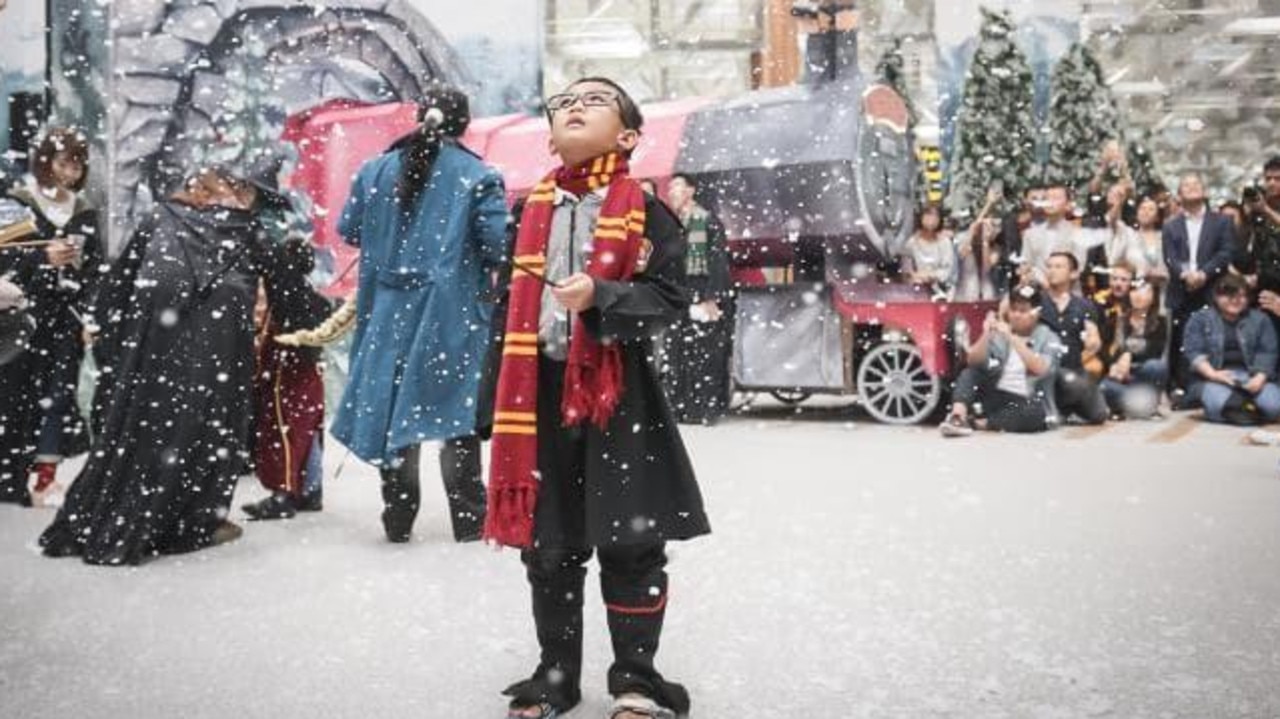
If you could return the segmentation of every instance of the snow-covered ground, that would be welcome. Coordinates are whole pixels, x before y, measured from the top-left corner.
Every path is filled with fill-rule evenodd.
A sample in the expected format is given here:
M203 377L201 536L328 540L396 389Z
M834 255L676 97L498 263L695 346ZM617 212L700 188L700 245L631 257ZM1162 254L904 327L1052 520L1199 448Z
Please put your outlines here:
M1280 452L1243 446L1239 430L1202 425L1189 418L1088 429L1070 428L1044 437L984 437L944 442L931 430L881 427L832 409L795 416L775 410L687 432L716 534L672 549L672 601L659 667L692 690L695 716L710 719L788 717L1280 717ZM502 686L532 670L537 652L517 553L450 543L441 492L430 492L412 544L392 547L381 539L376 473L351 461L327 487L326 512L290 522L248 524L242 541L128 570L39 557L32 542L51 515L0 506L0 718L442 717L482 719L503 716ZM608 644L595 576L588 583L586 700L572 717L603 717ZM262 494L254 483L244 482L236 506ZM424 460L424 485L439 485L433 464ZM344 454L331 448L330 477Z

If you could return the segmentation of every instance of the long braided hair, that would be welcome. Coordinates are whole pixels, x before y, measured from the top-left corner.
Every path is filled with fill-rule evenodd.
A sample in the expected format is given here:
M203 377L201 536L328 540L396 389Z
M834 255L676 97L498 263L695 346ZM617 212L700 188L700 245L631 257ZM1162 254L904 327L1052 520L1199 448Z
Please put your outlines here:
M396 188L396 192L402 211L407 214L413 211L422 192L430 177L432 167L444 143L462 136L470 122L469 102L466 95L452 86L440 84L427 89L420 100L417 114L418 128L407 140L406 153Z

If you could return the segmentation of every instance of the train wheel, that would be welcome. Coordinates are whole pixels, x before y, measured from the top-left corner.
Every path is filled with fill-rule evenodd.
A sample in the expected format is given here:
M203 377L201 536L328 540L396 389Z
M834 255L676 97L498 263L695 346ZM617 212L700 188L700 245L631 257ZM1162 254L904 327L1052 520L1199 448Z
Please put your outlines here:
M813 393L797 390L776 390L769 393L778 401L788 405L799 405L811 397Z
M857 370L857 385L860 401L871 416L882 423L901 425L916 424L931 415L941 399L941 381L927 371L918 348L904 341L878 345L865 355Z

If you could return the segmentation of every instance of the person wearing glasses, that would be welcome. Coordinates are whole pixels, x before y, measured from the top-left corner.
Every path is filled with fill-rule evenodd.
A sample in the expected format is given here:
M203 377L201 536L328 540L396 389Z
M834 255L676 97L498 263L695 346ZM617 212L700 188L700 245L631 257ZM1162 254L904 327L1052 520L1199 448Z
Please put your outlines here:
M547 719L567 714L580 701L585 563L597 552L614 660L608 672L608 691L614 697L609 716L615 719L670 718L689 711L687 690L663 678L654 665L667 605L666 542L693 538L710 532L697 483L670 406L648 357L656 337L688 309L684 236L673 214L629 176L628 157L639 141L644 117L634 101L612 80L587 77L547 100L553 150L563 163L535 186L520 212L511 281L504 300L507 318L497 382L486 539L520 549L530 587L541 662L530 677L507 688L510 719Z
M1275 383L1277 362L1280 356L1276 333L1271 323L1261 311L1249 308L1249 289L1244 279L1237 275L1225 274L1213 286L1213 304L1197 311L1187 322L1183 351L1189 374L1194 377L1188 395L1202 405L1206 421L1244 425L1274 422L1280 415L1280 387Z

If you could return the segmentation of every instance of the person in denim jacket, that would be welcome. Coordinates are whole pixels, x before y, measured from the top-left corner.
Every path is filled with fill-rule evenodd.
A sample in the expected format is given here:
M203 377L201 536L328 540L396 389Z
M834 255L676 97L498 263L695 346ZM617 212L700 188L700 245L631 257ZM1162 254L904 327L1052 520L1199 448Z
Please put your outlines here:
M990 315L984 325L984 333L968 351L968 365L957 378L953 392L954 406L940 430L946 438L970 435L974 428L1020 433L1042 432L1050 427L1050 417L1055 416L1054 387L1058 362L1064 350L1055 332L1039 321L1042 299L1040 291L1031 284L1011 290L1007 303L1007 322Z
M1189 319L1182 348L1193 380L1189 394L1203 405L1206 419L1213 422L1228 421L1223 412L1236 405L1254 415L1251 419L1270 422L1280 418L1280 389L1275 382L1278 353L1276 332L1269 320L1260 312L1249 308L1248 288L1243 278L1227 274L1217 282L1214 289L1214 306L1200 309Z

